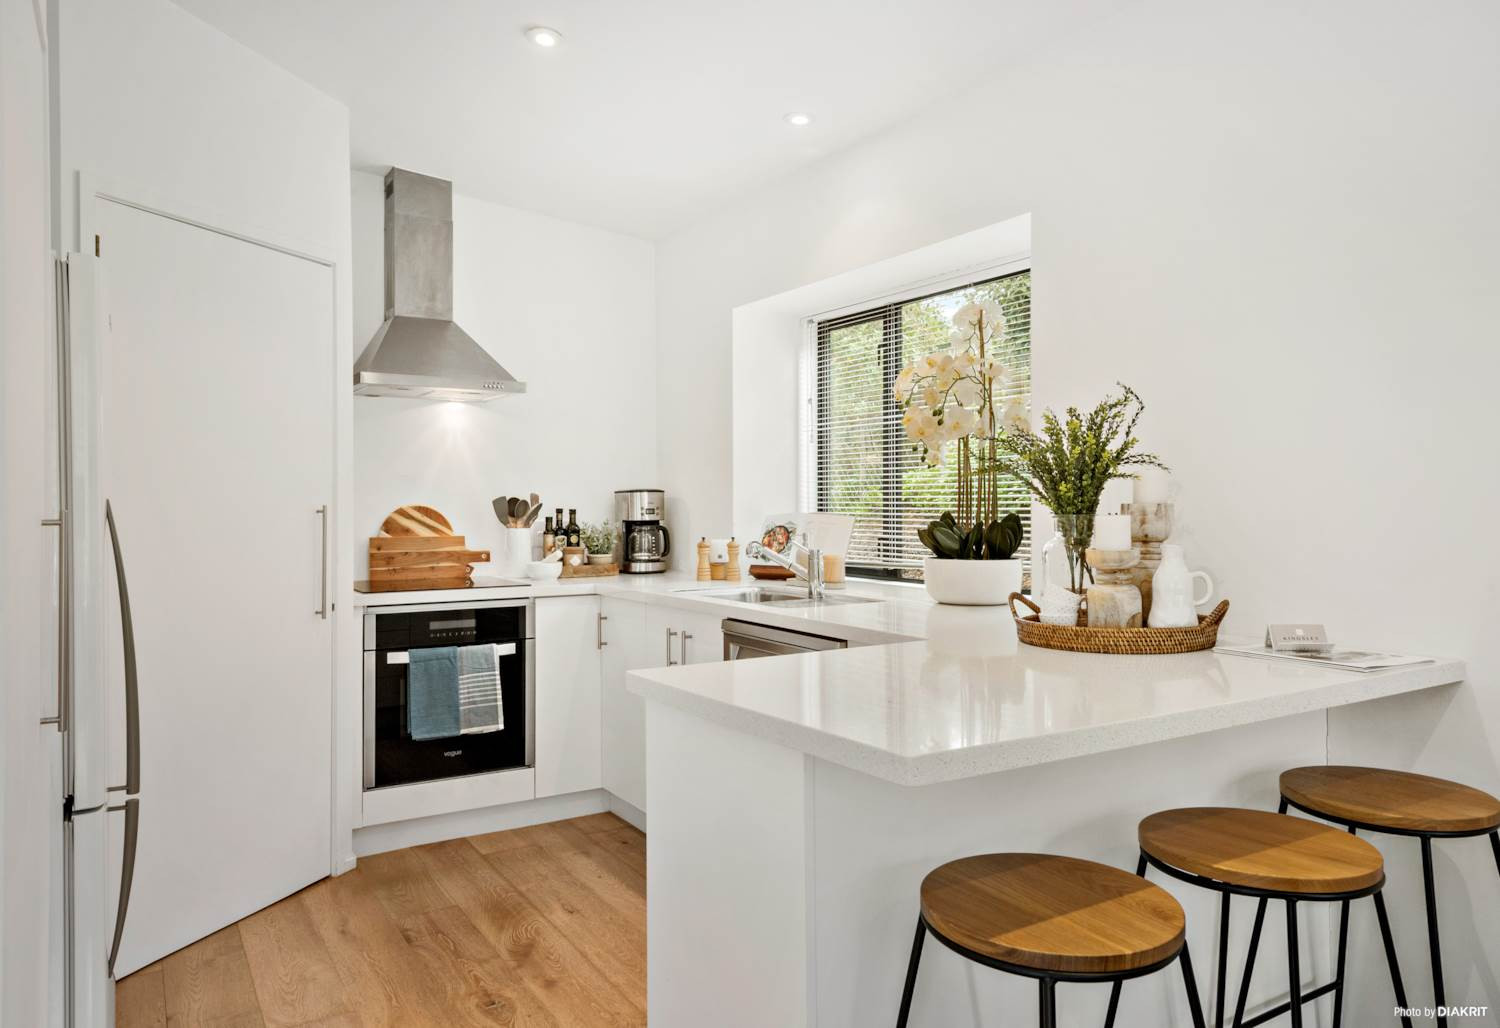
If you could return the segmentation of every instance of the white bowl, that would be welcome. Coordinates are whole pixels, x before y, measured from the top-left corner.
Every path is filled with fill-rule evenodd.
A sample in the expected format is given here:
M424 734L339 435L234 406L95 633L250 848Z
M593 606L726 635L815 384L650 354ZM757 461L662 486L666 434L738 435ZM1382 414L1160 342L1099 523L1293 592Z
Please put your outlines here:
M562 563L558 559L548 561L538 561L528 562L526 566L526 574L531 579L541 581L559 580L562 570Z

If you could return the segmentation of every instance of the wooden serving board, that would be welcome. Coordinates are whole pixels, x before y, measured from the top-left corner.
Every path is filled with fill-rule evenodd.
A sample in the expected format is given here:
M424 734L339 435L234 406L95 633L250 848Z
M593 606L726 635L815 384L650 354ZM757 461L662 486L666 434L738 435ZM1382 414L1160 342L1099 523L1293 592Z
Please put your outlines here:
M403 505L388 515L381 526L381 534L385 536L401 537L406 536L432 536L453 537L452 525L442 513L433 508L420 505Z
M564 579L601 577L619 574L619 565L612 563L603 565L593 564L587 564L575 566L565 566L561 573L560 578Z
M392 512L381 524L381 535L369 539L369 580L374 587L417 589L422 588L450 588L468 584L472 581L473 564L489 562L490 551L467 548L465 537L453 534L450 521L435 508L419 505L405 505Z

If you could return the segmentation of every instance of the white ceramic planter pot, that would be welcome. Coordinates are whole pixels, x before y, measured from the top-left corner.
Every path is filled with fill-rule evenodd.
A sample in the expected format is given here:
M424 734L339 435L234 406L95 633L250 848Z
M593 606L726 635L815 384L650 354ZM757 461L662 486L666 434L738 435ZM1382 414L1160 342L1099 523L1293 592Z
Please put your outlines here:
M960 605L1001 605L1006 603L1011 592L1021 592L1022 578L1022 561L1018 559L1002 560L962 560L927 557L924 561L924 576L927 592L938 603Z

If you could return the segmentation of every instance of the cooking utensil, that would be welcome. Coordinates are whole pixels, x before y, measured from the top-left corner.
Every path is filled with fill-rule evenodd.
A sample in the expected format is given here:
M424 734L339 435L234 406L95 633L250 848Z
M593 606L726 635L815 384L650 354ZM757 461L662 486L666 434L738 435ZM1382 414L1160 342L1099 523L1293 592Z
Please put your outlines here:
M492 500L492 506L497 518L504 524L508 524L508 520L509 516L508 509L510 498L505 496L497 497Z
M529 509L527 501L518 497L512 497L509 502L509 513L511 520L512 527L520 527L521 520Z
M540 512L541 508L541 504L539 500L534 500L532 505L526 515L523 522L525 527L531 527L534 523ZM536 494L532 494L534 498Z

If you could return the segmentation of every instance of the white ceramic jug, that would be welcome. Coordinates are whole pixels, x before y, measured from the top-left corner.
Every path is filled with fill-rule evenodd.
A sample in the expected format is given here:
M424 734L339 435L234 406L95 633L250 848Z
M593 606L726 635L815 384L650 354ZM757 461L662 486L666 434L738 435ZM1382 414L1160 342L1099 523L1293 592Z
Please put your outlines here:
M1196 606L1207 601L1213 592L1213 582L1205 572L1187 569L1181 545L1167 543L1162 545L1161 562L1152 579L1152 597L1148 623L1151 628L1194 627L1198 624ZM1195 579L1203 579L1205 590L1202 597L1194 597Z

